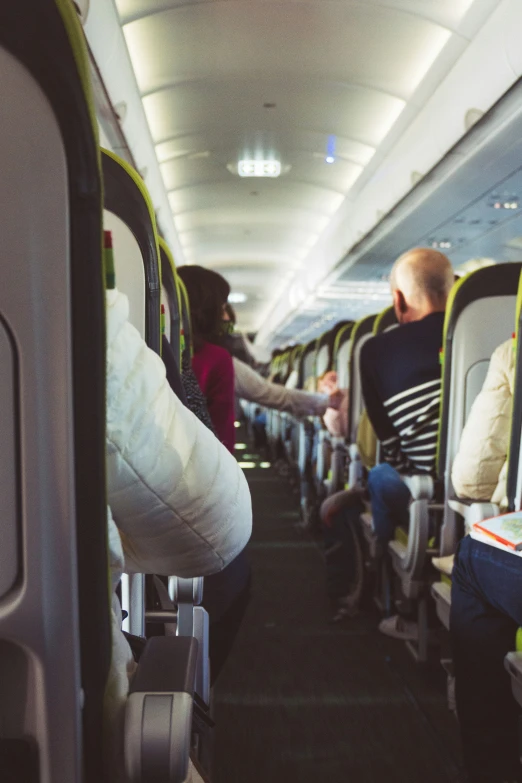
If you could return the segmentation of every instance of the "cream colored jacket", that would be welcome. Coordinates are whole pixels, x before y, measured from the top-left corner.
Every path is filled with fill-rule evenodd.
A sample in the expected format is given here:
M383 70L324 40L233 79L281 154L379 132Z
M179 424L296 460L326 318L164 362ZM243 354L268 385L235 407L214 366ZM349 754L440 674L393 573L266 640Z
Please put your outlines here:
M326 412L329 402L329 395L310 392L288 388L282 385L271 383L247 365L234 357L233 359L235 378L235 391L237 396L242 399L253 402L265 407L289 413L298 418L309 416L321 416Z
M463 431L458 453L453 463L452 481L456 494L460 497L497 503L502 506L507 506L506 491L507 466L506 461L509 443L514 379L514 354L512 340L508 340L497 348L493 353L485 382L472 407Z
M163 361L147 347L137 331L128 321L128 299L115 289L106 294L107 346L106 380L107 384L106 440L109 550L113 591L118 584L122 571L191 577L209 575L223 569L246 545L251 535L252 517L250 494L244 475L234 458L209 430L179 401L167 383ZM112 609L112 659L105 703L107 754L113 783L123 780L123 710L135 664L129 647L121 631L121 614L118 600L113 592ZM192 768L188 780L197 781L199 777Z

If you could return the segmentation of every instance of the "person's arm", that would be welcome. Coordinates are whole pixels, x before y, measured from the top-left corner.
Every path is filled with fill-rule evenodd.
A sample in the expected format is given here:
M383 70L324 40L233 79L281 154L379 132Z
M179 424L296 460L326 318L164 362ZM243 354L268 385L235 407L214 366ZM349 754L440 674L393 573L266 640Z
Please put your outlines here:
M330 405L331 397L327 394L319 394L290 389L278 384L271 383L235 357L233 360L235 376L235 392L240 398L257 403L262 406L290 413L297 417L312 415L322 416ZM335 397L335 404L337 407L340 401Z
M162 360L148 348L138 333L128 322L128 300L115 290L107 293L107 433L106 437L108 502L122 538L127 571L191 577L208 575L222 569L236 557L249 540L252 523L251 500L245 477L234 458L218 440L178 399L168 385Z
M511 422L513 360L511 339L498 347L493 354L483 386L472 406L462 434L458 452L453 462L452 481L457 496L477 500L490 501L496 487L502 467L507 457Z
M402 453L400 446L400 439L391 422L378 392L378 384L376 374L376 364L377 358L373 349L372 340L370 340L362 346L360 361L360 372L362 389L366 412L376 436L381 444L381 457L398 470L408 469L408 460Z

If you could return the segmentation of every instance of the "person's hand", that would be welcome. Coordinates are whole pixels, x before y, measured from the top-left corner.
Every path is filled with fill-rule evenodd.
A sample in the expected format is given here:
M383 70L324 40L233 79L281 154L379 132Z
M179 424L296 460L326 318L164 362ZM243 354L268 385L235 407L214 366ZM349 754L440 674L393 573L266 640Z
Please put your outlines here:
M331 392L329 396L328 407L337 410L341 407L344 397L343 391L337 388L335 391Z
M330 394L334 393L337 389L337 373L333 371L327 371L322 377L318 379L317 387L319 392L323 393Z

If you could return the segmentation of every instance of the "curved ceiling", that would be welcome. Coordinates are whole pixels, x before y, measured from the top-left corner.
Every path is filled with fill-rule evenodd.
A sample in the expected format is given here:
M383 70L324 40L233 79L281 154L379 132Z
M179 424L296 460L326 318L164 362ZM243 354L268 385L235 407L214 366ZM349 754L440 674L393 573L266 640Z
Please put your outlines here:
M117 0L119 13L183 251L188 262L219 268L248 300L238 308L243 328L256 329L359 179L370 174L402 117L409 121L422 102L422 82L451 38L466 39L466 19L475 0L195 0ZM282 172L279 178L239 178L236 165L243 159L280 160ZM326 163L327 150L335 146L334 163Z

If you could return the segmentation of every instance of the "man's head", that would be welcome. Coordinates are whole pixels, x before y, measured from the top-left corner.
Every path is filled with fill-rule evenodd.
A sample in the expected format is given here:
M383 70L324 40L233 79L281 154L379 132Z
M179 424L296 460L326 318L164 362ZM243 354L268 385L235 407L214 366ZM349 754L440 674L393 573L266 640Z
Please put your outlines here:
M449 259L443 254L435 250L427 248L414 248L398 258L393 267L390 278L394 309L398 320L402 324L419 320L432 313L444 311L450 290L454 283L454 273Z

